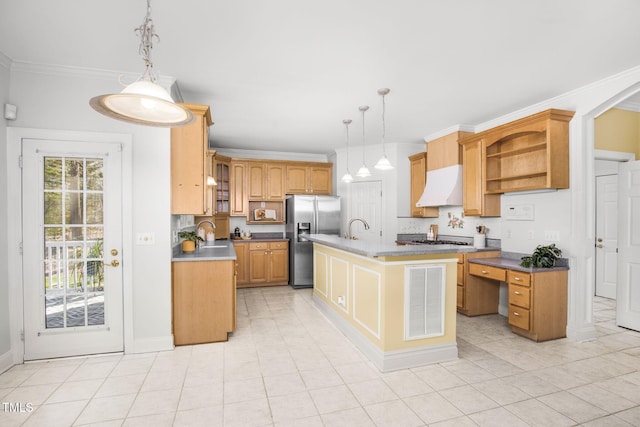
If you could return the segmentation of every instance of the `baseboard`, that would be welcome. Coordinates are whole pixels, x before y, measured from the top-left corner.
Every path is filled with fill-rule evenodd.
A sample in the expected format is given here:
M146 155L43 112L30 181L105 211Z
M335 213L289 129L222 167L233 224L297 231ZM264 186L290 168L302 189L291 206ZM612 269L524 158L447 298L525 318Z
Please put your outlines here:
M13 356L11 351L8 351L1 355L0 356L0 374L4 372L10 368L15 364L14 361Z
M597 336L594 324L589 324L578 328L567 324L566 335L568 339L579 342L590 341L595 340Z
M164 337L140 339L134 339L132 345L125 347L125 354L146 353L150 352L167 351L174 349L174 342L173 337L171 334L170 336Z
M315 305L370 361L382 372L386 372L444 362L458 359L457 342L450 343L438 344L421 348L384 352L375 345L351 324L331 308L329 307L327 303L318 297L313 295L312 299Z

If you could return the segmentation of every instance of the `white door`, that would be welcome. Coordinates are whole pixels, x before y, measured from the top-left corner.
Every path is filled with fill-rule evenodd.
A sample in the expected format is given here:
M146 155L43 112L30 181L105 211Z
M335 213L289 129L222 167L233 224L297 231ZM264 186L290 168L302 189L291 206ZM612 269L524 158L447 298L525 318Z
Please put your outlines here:
M619 170L619 184L618 188L619 198L618 242L619 246L618 263L617 308L617 325L634 330L640 331L640 161L621 163Z
M613 175L596 176L596 278L595 295L607 298L615 299L616 295L618 244L617 240L618 202L618 175Z
M359 221L352 222L351 233L360 240L375 241L380 241L382 236L382 225L381 212L382 198L381 181L366 181L364 182L355 182L351 183L351 196L350 211L351 215L349 219L357 218L364 219L370 226L369 230L365 230L364 225Z
M22 178L23 246L23 276L25 360L123 351L123 290L121 260L122 235L121 214L121 144L107 143L26 139L22 142L23 160Z

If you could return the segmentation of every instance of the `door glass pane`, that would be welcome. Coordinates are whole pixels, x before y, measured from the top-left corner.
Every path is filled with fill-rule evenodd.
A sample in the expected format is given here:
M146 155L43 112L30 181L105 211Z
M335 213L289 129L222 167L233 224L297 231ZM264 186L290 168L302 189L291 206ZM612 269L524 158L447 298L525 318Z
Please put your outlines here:
M99 159L71 158L61 157L52 158L44 157L44 192L43 196L44 216L44 267L43 271L45 323L46 328L86 327L105 324L103 244L104 231L103 218L103 161Z

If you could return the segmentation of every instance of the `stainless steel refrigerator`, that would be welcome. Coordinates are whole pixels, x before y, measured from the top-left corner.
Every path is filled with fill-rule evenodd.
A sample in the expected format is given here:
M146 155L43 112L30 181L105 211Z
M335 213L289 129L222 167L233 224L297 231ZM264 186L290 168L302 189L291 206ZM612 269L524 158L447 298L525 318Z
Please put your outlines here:
M286 236L289 240L289 282L292 287L296 288L313 287L313 244L304 238L304 234L319 234L340 235L340 196L321 196L293 195L286 198Z

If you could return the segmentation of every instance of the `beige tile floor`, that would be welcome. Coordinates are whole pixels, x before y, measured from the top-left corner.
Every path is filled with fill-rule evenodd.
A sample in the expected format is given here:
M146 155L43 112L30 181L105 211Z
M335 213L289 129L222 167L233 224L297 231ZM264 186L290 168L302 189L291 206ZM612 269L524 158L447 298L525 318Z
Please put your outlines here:
M0 426L200 426L535 426L640 426L640 334L615 327L615 302L597 298L593 310L597 322L598 340L580 344L563 339L538 344L511 334L504 317L494 315L475 318L458 317L459 360L451 362L381 374L312 306L310 289L294 291L290 287L242 289L238 293L238 328L228 342L178 348L174 351L134 355L114 355L32 363L16 366L0 376L0 402L30 403L35 410L21 413L0 412Z

